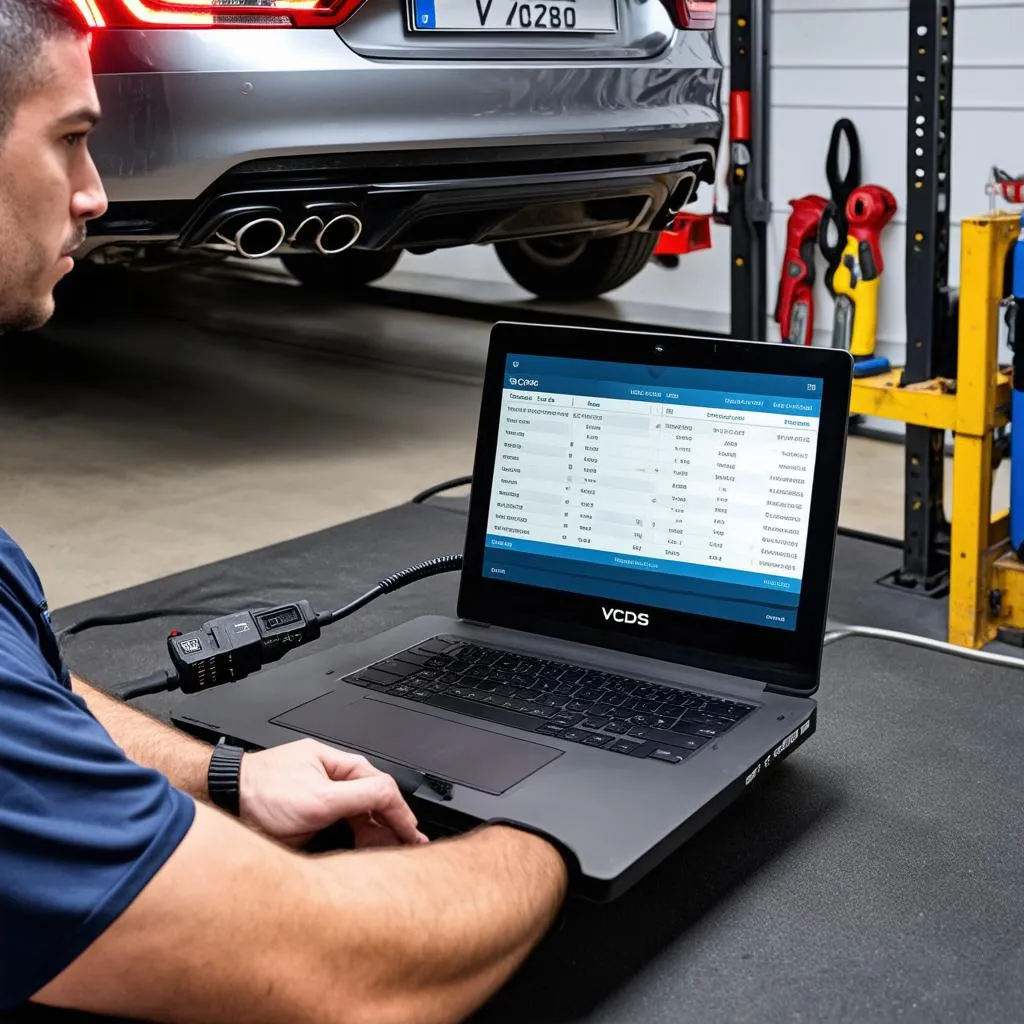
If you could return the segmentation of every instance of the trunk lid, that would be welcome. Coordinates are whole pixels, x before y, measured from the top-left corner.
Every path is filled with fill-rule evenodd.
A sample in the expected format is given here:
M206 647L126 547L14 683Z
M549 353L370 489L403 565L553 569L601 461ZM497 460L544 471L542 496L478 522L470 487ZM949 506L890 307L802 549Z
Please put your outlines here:
M662 0L370 0L336 31L348 46L362 56L379 59L486 61L502 62L520 60L648 60L661 54L671 43L677 30Z

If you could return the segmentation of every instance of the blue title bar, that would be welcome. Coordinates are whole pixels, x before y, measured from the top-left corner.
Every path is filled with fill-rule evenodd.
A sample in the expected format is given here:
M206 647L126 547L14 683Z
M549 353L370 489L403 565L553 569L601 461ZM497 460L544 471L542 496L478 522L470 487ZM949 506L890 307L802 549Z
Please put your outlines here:
M530 387L522 381L540 381L532 387L543 390L542 378L569 378L579 381L603 381L635 385L648 388L684 389L796 398L821 398L823 381L815 378L721 370L707 370L679 367L609 362L545 356L511 354L506 361L506 386L510 378L517 381L516 387Z
M760 412L816 418L820 416L820 400L747 394L732 392L641 386L610 381L543 376L536 378L526 378L513 374L506 379L505 387L513 393L524 394L536 392L577 396L588 400L587 404L578 404L573 408L601 410L601 401L609 399L719 409L741 414L745 412Z

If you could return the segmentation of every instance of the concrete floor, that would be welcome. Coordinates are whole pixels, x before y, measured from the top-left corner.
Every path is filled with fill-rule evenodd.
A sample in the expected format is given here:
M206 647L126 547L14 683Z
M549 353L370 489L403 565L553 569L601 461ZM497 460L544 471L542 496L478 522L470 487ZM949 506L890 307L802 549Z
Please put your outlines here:
M43 332L0 340L0 524L26 548L57 607L316 530L402 502L427 485L470 472L487 332L483 323L315 300L280 277L242 278L220 271L110 277L92 291L86 307L71 307ZM897 537L902 532L902 449L895 444L852 438L844 488L842 522L848 526ZM996 487L1005 504L1005 478Z

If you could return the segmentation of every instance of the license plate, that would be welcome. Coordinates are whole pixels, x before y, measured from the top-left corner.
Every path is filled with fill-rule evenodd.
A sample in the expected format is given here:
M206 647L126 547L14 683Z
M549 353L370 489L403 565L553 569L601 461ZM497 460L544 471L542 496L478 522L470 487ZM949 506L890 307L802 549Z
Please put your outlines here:
M410 0L410 26L417 31L532 33L561 34L572 33L613 33L617 31L617 0Z

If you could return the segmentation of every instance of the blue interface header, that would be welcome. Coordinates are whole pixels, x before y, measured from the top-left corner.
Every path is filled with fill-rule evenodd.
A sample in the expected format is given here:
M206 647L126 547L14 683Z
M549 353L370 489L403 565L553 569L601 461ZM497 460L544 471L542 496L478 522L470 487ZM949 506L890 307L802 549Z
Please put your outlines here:
M620 363L545 356L511 354L506 361L506 387L553 391L548 385L551 378L572 379L578 384L584 381L601 381L637 386L644 390L665 389L669 390L686 389L697 391L732 392L746 395L820 399L823 381L814 378L720 370L704 370L680 367Z
M612 381L544 376L533 378L510 376L504 384L513 394L526 394L534 391L555 394L571 395L595 399L589 406L600 410L600 399L609 399L657 403L677 403L682 406L697 406L736 412L766 412L816 418L820 416L820 400L768 396L721 391L641 386Z

